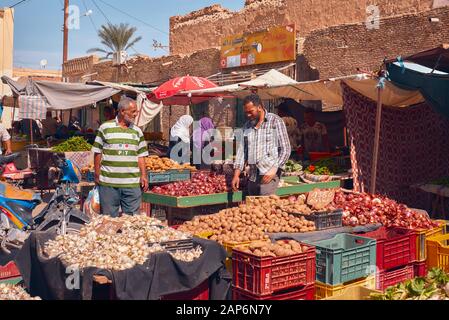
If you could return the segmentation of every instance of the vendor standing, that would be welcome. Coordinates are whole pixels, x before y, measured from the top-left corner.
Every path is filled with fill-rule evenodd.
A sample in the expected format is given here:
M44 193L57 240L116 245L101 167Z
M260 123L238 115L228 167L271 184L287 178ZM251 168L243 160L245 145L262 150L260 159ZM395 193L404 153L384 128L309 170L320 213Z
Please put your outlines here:
M52 113L53 112L49 111L46 114L46 119L42 120L42 127L43 125L42 134L43 138L54 137L56 134L59 125L57 120L56 119L52 117Z
M214 141L214 133L215 127L212 120L208 117L203 117L197 124L199 128L194 128L193 133L193 146L192 150L194 154L194 160L200 160L200 163L194 163L198 169L207 169L211 163L211 161L214 156L214 151L208 154L204 155L203 154L204 149L210 144Z
M182 115L179 119L171 129L170 132L170 138L168 154L169 158L177 162L182 164L186 163L190 163L191 143L190 128L195 120L189 115Z
M321 123L316 121L314 109L309 108L304 111L304 118L305 122L300 126L299 130L302 137L303 146L305 154L312 152L329 152L330 148L328 136L327 129L325 125Z
M101 209L102 214L118 217L120 207L124 214L132 215L138 214L141 204L142 194L141 187L145 192L148 188L148 180L144 158L148 155L147 146L142 131L134 123L138 113L136 102L132 99L125 97L121 99L118 108L118 114L116 119L107 122L100 126L92 151L96 154L94 155L95 175L95 181L99 188L99 193Z
M244 144L240 143L238 147L234 175L232 182L233 191L238 191L240 184L240 176L247 163L250 169L249 173L248 192L249 195L260 195L265 196L275 194L279 184L282 171L282 169L289 158L291 151L290 143L285 124L279 116L268 112L264 107L260 98L258 95L253 94L245 98L244 103L244 111L248 120L243 127L244 132L243 134Z
M8 155L12 154L11 139L11 137L9 133L3 124L0 124L0 139L3 143L5 151L5 155ZM2 151L0 147L0 156L2 153Z

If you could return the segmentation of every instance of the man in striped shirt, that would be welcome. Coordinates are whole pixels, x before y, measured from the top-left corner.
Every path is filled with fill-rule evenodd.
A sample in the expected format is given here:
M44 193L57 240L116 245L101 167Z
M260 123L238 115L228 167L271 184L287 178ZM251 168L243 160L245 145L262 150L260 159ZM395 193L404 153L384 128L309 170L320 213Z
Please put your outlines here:
M100 126L95 142L92 149L95 155L94 159L95 171L95 181L99 188L99 192L101 209L101 213L114 217L118 217L120 207L124 214L134 215L139 213L142 195L141 187L145 192L148 188L148 180L144 158L148 155L147 146L142 131L134 123L136 117L138 112L136 102L129 98L123 97L120 102L118 108L118 114L116 119L109 121Z
M234 166L235 171L232 186L235 191L239 189L240 176L246 165L250 167L248 187L248 194L265 196L275 194L279 184L283 167L289 158L291 153L291 147L289 138L285 124L281 118L274 114L270 113L263 107L261 99L258 95L253 94L244 99L244 109L248 122L245 123L238 145L236 160Z

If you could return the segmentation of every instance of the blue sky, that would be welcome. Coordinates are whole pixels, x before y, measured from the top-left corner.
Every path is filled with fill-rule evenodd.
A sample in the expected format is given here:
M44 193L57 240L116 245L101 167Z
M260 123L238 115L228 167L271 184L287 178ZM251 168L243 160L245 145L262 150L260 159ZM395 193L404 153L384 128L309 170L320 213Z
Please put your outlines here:
M91 48L100 46L95 30L107 22L105 16L113 23L128 23L138 28L137 34L144 38L134 47L138 53L154 56L163 55L167 53L160 49L156 51L152 48L153 38L165 45L169 44L169 16L180 15L217 3L231 10L238 10L242 8L245 0L103 0L70 0L70 4L78 6L82 15L88 10L92 10L91 20L88 16L81 16L79 30L71 30L69 37L69 58L86 55L86 51ZM14 63L15 67L40 68L40 61L44 59L48 60L47 69L60 69L62 58L62 50L63 0L29 0L15 7L15 32ZM108 4L163 31L158 31L114 9L106 4ZM8 7L21 0L0 0L0 7ZM136 53L131 50L130 54Z

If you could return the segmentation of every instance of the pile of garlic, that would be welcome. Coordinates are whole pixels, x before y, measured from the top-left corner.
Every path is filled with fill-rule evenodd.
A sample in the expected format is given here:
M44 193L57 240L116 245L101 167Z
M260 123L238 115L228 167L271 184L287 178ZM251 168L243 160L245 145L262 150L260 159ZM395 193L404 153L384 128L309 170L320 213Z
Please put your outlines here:
M36 298L31 297L22 287L16 285L4 284L0 284L0 300L42 300L38 297L34 297Z
M189 239L189 235L171 228L162 227L160 221L143 215L125 216L118 218L103 216L94 217L91 222L81 229L80 234L70 234L62 236L57 236L55 240L49 240L44 247L44 253L50 258L58 256L67 264L82 269L89 267L96 267L101 269L118 270L126 270L145 263L152 253L161 252L165 250L159 242ZM194 249L180 251L172 254L173 258L183 261L189 262L201 256L203 250L199 247ZM122 224L118 232L98 232L98 227L110 222Z

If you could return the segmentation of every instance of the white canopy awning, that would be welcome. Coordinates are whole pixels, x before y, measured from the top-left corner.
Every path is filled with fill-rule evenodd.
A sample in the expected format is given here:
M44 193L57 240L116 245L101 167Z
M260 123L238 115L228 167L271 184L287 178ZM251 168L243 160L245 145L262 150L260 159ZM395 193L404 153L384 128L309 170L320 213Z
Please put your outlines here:
M298 82L276 70L272 70L267 73L250 81L237 84L223 86L215 88L185 92L182 94L190 94L193 96L207 96L211 97L223 95L231 95L240 98L244 97L249 94L255 89L262 99L290 98L297 101L322 101L327 104L334 106L343 106L343 99L341 85L342 81L355 90L365 96L375 101L377 100L377 88L378 80L365 74L360 74L325 80L320 80L305 82ZM390 82L386 80L382 95L383 104L390 106L403 107L425 102L419 91L413 91L401 89Z

